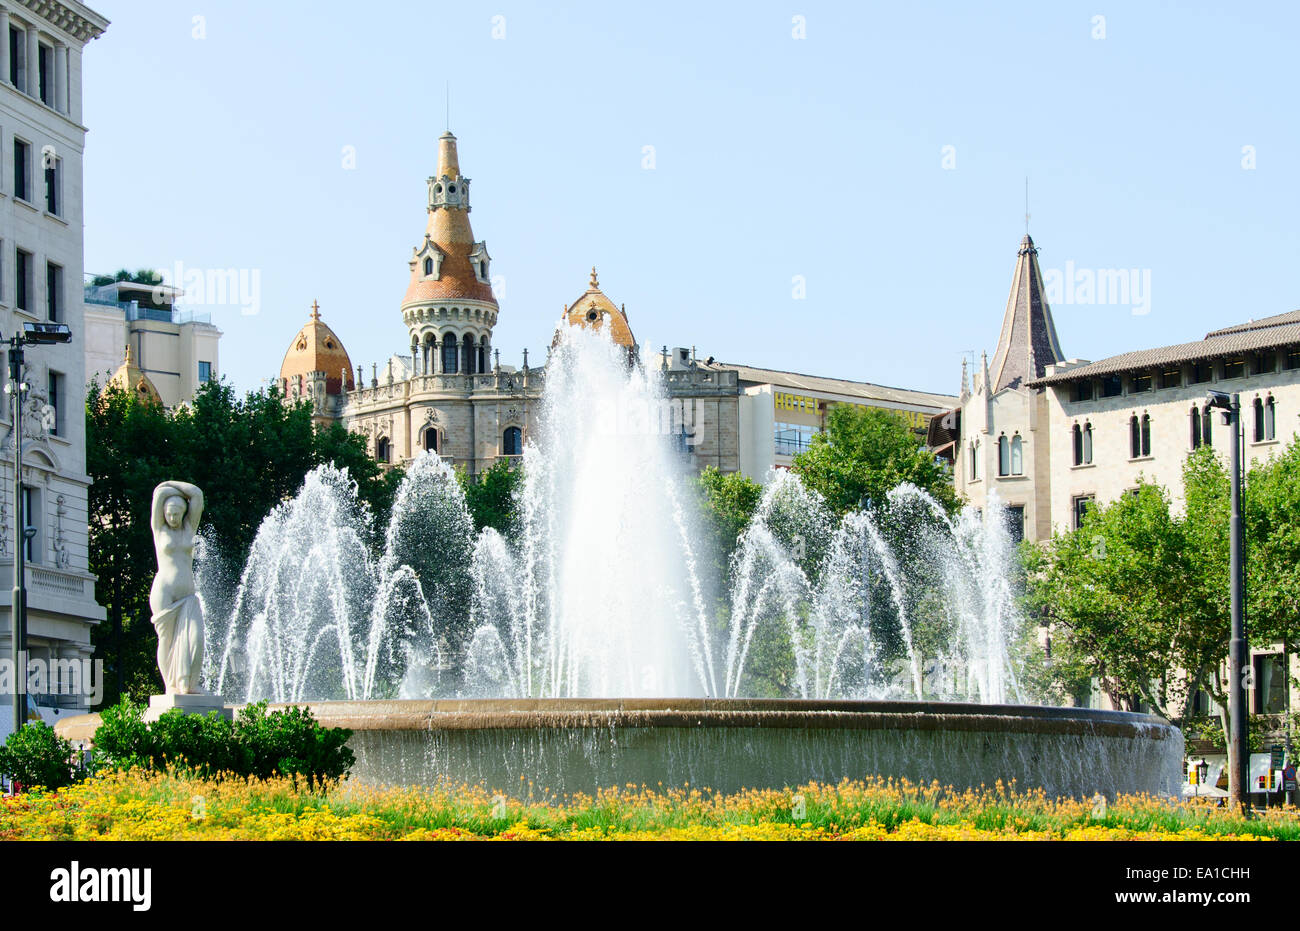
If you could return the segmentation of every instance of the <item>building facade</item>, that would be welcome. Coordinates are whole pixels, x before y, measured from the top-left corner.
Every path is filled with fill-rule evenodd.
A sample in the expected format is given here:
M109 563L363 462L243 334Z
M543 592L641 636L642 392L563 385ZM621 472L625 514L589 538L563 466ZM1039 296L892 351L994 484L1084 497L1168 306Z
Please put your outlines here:
M318 422L339 421L367 438L371 451L381 463L404 463L427 451L476 476L499 461L517 462L536 423L545 379L545 365L531 364L525 349L519 367L502 363L492 337L500 309L491 288L491 257L485 241L475 239L470 220L470 180L461 174L456 136L448 132L440 136L437 172L427 180L427 226L408 259L409 281L399 308L410 348L381 364L355 368L338 334L324 322L315 303L309 321L292 340L277 380L287 399L310 399ZM734 472L738 466L738 382L735 372L720 372L694 363L671 365L662 361L667 392L686 412L682 445L699 469L709 465ZM630 363L641 356L625 310L604 294L594 268L586 290L563 309L560 324L608 330L613 341L627 350Z
M179 288L122 281L84 288L84 323L85 379L103 384L122 372L128 361L148 378L165 407L191 402L200 385L219 379L219 340L223 332L211 322L210 315L181 310L175 305L185 292Z
M52 321L69 325L73 336L69 344L30 347L26 353L26 382L31 386L18 424L14 425L7 402L0 415L0 573L0 656L12 657L12 612L15 426L23 432L22 492L30 538L26 541L29 656L37 661L81 662L91 656L90 631L105 615L95 601L95 579L88 571L87 496L84 419L85 389L85 340L82 291L83 255L82 162L86 130L82 123L82 50L108 27L107 19L74 0L7 0L0 8L0 227L0 332L11 335L27 323ZM29 696L45 716L55 708L85 708L85 695ZM6 704L3 723L11 728Z

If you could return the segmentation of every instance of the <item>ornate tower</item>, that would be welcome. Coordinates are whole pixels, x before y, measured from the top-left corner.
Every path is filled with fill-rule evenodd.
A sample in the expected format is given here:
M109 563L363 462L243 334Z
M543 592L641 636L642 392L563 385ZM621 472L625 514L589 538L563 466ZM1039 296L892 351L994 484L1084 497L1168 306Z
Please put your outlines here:
M490 371L491 335L499 310L490 285L490 258L484 241L475 241L470 223L469 180L461 175L455 137L449 131L440 136L437 174L428 179L428 222L424 239L412 252L410 283L402 303L403 318L408 328L414 367L417 374L475 374Z

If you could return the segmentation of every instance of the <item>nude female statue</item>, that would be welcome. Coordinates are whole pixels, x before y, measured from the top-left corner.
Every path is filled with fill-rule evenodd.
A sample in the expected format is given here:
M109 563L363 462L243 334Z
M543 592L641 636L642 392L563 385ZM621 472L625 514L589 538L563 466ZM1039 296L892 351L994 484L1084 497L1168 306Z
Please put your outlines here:
M198 686L202 665L204 642L202 606L196 593L193 569L194 538L204 505L203 493L194 485L177 481L167 481L157 485L153 496L151 522L159 568L150 592L152 621L159 638L157 660L168 694L194 694L203 692Z

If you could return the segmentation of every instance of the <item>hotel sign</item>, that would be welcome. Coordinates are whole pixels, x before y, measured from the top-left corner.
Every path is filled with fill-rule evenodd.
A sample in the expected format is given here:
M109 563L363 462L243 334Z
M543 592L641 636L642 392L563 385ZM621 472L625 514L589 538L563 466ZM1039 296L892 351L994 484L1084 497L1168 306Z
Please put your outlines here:
M781 413L801 413L812 416L820 415L824 405L826 409L841 403L849 403L853 406L870 408L875 406L821 399L809 396L803 396L785 392L773 391L775 410ZM902 415L914 430L924 430L928 424L930 415L918 411L894 408L876 408L887 410Z

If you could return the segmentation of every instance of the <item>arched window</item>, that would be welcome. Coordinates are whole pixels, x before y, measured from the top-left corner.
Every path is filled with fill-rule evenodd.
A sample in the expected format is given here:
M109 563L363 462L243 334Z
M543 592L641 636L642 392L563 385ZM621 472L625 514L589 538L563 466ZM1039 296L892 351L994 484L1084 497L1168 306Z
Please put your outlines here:
M375 455L377 461L386 463L390 461L391 453L391 448L389 439L385 437L380 437L376 442L376 451Z
M1254 420L1253 438L1255 442L1260 442L1264 440L1264 413L1263 402L1261 398L1257 397L1253 400Z
M1093 460L1093 430L1090 423L1085 423L1083 430L1083 458L1084 464L1091 464Z
M972 481L978 479L978 444L973 442L969 446L969 476Z
M1010 453L1011 461L1010 466L1012 475L1023 475L1023 441L1021 435L1017 434L1011 439L1011 449Z
M1146 457L1151 455L1151 419L1149 414L1144 413L1141 422L1141 455Z
M467 334L463 340L463 372L466 374L474 374L476 370L475 362L477 354L473 336Z
M1202 419L1199 409L1195 406L1193 406L1190 413L1191 441L1191 447L1194 451L1202 445L1201 430Z
M1212 446L1212 410L1207 404L1202 411L1201 424L1201 438L1203 445Z
M1276 436L1275 431L1275 422L1276 418L1275 403L1274 399L1271 395L1267 397L1264 406L1264 440L1274 440Z
M444 374L455 374L458 370L458 348L455 334L447 333L442 340L442 369Z
M438 453L438 432L436 427L430 427L425 431L424 438L424 447L428 452Z
M1130 458L1135 459L1141 457L1141 426L1140 421L1137 415L1132 415L1130 419Z
M1082 427L1076 423L1073 427L1073 461L1076 466L1084 464L1084 444Z
M485 282L488 278L487 264L486 260L480 260L479 265L479 275Z
M503 451L503 455L510 456L517 456L522 455L522 430L518 427L511 426L504 431L502 445Z
M424 275L428 276L433 274L434 264L431 257L425 257L423 265Z
M482 336L479 341L478 350L478 354L477 371L482 374L490 370L487 336Z
M999 437L998 444L998 472L999 476L1005 476L1010 474L1010 442L1007 435L1003 434Z

